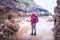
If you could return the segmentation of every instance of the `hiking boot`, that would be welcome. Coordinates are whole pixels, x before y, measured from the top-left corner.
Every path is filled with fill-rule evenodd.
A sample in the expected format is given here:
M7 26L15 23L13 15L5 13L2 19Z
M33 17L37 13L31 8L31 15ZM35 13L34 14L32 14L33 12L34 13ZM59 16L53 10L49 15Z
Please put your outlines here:
M33 34L36 35L36 33Z
M33 33L30 34L33 35Z

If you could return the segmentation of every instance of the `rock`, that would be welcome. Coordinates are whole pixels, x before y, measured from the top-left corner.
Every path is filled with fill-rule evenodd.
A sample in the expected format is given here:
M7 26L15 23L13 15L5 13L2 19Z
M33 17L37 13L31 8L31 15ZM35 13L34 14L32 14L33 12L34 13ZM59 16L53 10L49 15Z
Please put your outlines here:
M54 10L55 12L54 22L55 28L55 40L60 40L60 0L57 0L57 5Z

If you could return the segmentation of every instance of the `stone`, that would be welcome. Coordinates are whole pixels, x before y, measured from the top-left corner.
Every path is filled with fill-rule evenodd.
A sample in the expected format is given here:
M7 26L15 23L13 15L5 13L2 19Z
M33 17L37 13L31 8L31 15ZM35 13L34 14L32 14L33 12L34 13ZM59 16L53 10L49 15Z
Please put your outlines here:
M55 14L53 15L55 15L54 18L54 20L55 30L54 34L55 32L55 40L60 40L60 0L57 0L57 5L54 9Z

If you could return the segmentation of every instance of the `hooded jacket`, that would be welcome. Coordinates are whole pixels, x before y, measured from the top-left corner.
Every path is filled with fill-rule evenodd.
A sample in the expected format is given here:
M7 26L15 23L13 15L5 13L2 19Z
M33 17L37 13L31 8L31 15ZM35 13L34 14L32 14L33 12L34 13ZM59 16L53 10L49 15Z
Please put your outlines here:
M31 18L31 24L32 26L35 22L34 21L35 14L33 13L32 13Z

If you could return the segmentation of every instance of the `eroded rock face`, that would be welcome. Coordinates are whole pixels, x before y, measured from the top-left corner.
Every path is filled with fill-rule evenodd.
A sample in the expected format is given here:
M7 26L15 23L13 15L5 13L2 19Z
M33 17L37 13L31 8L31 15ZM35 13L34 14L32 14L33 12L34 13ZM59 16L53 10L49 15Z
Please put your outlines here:
M6 11L5 11L4 7L2 8L0 7L0 15L1 17L0 17L0 38L2 38L4 40L3 38L7 38L7 37L11 36L17 32L18 32L19 29L20 28L19 25L13 20L13 18L10 17L10 19L8 19L8 17L9 15L7 15ZM14 16L12 15L12 17ZM9 14L9 13L8 13Z
M60 0L57 0L57 5L54 10L55 14L54 20L55 24L55 40L60 40Z

